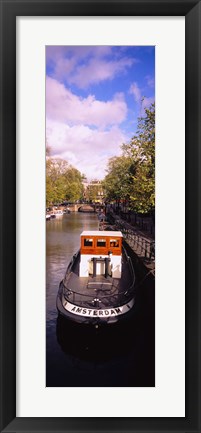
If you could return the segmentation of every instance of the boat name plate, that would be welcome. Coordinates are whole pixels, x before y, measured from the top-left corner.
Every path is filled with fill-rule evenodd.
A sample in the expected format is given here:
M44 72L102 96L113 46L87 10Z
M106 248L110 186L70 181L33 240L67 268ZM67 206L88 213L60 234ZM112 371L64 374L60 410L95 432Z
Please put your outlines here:
M108 317L121 315L126 313L133 307L134 303L134 299L132 299L132 300L125 304L121 306L105 309L96 309L86 308L80 307L69 302L65 300L64 304L63 305L66 310L73 314L88 317Z

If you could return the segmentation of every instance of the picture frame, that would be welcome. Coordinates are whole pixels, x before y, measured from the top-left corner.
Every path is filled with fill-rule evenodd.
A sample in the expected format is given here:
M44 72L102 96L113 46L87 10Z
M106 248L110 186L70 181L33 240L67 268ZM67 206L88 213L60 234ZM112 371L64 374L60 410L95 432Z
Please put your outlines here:
M200 323L199 319L201 311L200 304L200 194L201 175L200 164L201 154L199 150L201 134L200 120L201 92L200 80L201 72L201 55L199 42L201 35L201 2L196 0L165 1L161 0L156 1L148 0L122 2L124 1L93 2L79 1L69 2L65 0L58 1L13 1L1 0L1 26L2 30L1 47L1 159L1 211L0 215L1 241L0 245L1 273L0 305L1 309L1 410L0 415L1 431L8 432L32 431L37 432L49 431L53 432L90 431L104 432L109 431L132 431L201 432L199 399L200 395ZM186 83L185 87L186 99L185 107L186 111L186 143L185 147L186 157L186 298L186 418L64 418L22 418L16 417L16 303L17 299L16 290L16 158L17 154L16 143L16 16L86 16L185 16L186 32L185 38L186 48ZM12 205L12 212L7 211Z

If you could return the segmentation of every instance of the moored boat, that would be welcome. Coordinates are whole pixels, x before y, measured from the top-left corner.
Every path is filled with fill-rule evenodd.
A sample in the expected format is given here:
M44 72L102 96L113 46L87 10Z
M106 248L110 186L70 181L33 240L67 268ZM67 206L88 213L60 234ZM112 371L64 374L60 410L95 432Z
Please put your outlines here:
M73 321L80 323L92 324L97 326L101 324L111 324L123 319L128 318L132 311L135 300L135 275L132 262L126 251L126 246L123 241L123 237L121 231L83 231L81 234L81 245L80 249L72 258L67 268L66 274L60 284L57 299L57 310L64 316Z
M63 211L63 214L70 214L70 209L69 208L65 208Z
M62 217L64 213L63 212L62 210L57 210L53 212L55 213L54 214L56 218L58 218Z

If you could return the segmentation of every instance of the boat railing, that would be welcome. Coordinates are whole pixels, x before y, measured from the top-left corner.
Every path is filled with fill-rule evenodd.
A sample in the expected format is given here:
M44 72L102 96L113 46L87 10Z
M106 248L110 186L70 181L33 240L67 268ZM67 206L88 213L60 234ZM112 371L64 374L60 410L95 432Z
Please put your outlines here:
M132 299L134 295L134 291L129 290L131 289L131 288L121 292L110 294L106 294L102 295L98 289L96 293L97 294L90 295L70 290L66 288L65 288L64 292L64 296L66 300L74 304L79 304L79 306L86 307L91 307L95 306L101 308L101 303L103 303L106 309L107 304L107 300L113 300L113 307L117 307L123 303L127 303L128 302ZM134 287L134 283L132 286Z
M66 276L67 275L69 274L69 271L75 261L77 257L80 253L79 249L72 257L69 263L68 264L66 272Z
M93 304L97 299L100 303L104 301L106 306L108 300L112 298L114 306L119 306L122 302L129 302L133 298L135 289L135 275L131 259L125 251L127 257L129 266L132 277L132 283L128 289L120 291L114 291L106 294L102 292L108 290L104 288L98 289L92 294L77 292L75 290L69 289L62 281L64 292L64 296L67 301L74 303L79 302L79 306L80 305L89 307L89 303L93 305ZM66 285L70 277L70 272L65 280ZM103 285L104 287L104 282Z
M128 255L125 248L123 246L124 250L124 253L127 257L128 262L130 271L132 276L132 284L130 288L129 287L129 291L131 288L132 290L135 284L135 274L133 266L131 257L129 256Z
M132 282L130 286L124 290L120 291L117 287L115 292L113 285L113 290L108 293L103 293L108 290L103 281L102 288L96 289L95 294L93 291L93 294L77 292L77 291L73 289L68 287L68 281L70 280L72 272L70 270L78 255L79 255L79 251L74 255L68 265L66 275L64 281L60 284L63 284L63 290L64 296L67 301L87 307L89 307L92 303L91 308L97 299L100 303L104 301L107 306L107 300L113 299L113 304L117 307L122 304L122 300L125 303L130 301L133 298L135 290L135 274L131 258L128 254L124 246L123 247L125 256L130 270L131 276L131 280ZM109 284L109 280L106 279L106 283Z

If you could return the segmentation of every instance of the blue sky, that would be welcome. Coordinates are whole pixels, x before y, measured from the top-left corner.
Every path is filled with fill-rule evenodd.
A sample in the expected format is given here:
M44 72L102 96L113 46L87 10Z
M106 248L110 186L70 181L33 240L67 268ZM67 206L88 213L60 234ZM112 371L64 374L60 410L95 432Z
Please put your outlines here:
M51 157L65 159L82 173L86 175L88 180L97 179L103 179L106 174L107 163L110 157L121 155L121 144L130 141L136 130L138 117L144 113L144 108L149 106L155 99L155 48L150 46L139 47L93 46L48 46L46 50L46 130L47 142L51 149Z

